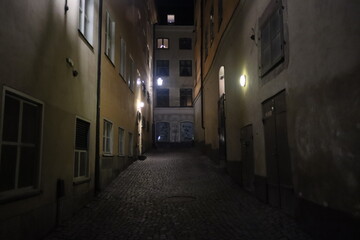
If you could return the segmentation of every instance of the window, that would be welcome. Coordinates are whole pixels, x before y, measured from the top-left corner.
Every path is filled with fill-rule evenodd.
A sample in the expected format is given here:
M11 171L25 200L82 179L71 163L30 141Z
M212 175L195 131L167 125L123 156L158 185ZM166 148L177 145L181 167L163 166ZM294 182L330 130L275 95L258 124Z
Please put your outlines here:
M124 129L120 128L118 130L118 155L123 156L124 154L124 139L125 133Z
M282 5L280 0L280 3L276 3L276 7L274 11L265 21L260 30L261 32L261 76L264 76L284 60L284 51L283 47L284 41L283 30Z
M157 98L157 107L168 107L169 105L169 89L158 89L156 90Z
M128 75L128 85L129 89L134 90L135 80L135 65L134 61L130 56L130 71Z
M87 177L88 177L88 170L89 166L88 162L89 162L88 156L89 144L89 135L90 123L85 121L78 118L76 120L76 127L75 148L74 170L74 178Z
M190 88L188 89L180 89L180 106L183 107L188 107L192 106L192 89Z
M222 23L223 17L223 0L218 0L218 29L220 29Z
M122 37L121 39L121 44L120 61L120 73L124 80L125 82L126 75L125 77L126 71L126 43L124 39Z
M179 49L192 49L192 39L190 38L179 38Z
M93 40L93 20L94 4L94 0L80 0L79 3L79 30L89 43L92 44Z
M212 3L210 13L210 44L212 44L214 39L214 6L212 1Z
M156 65L156 72L157 76L169 76L169 60L157 60L156 63L157 67Z
M171 14L168 14L167 17L167 23L170 24L175 24L175 15Z
M115 47L115 23L110 17L109 13L107 11L106 13L106 33L105 31L106 36L106 40L105 44L106 44L105 48L105 52L107 56L108 56L112 63L114 63Z
M128 151L128 155L131 156L133 156L133 135L132 133L128 133L128 137L129 143L128 147L129 147Z
M43 105L36 100L30 99L31 98L5 89L3 98L2 121L2 127L0 163L0 198L2 198L4 193L14 195L33 191L39 189L40 173L41 140L42 136L42 117Z
M193 123L191 122L181 122L180 125L180 141L183 142L190 142L194 140L194 136Z
M179 61L180 67L179 65L180 72L180 76L192 76L192 61L190 60L181 60Z
M103 138L103 154L107 155L111 155L112 154L113 138L113 134L112 123L106 120L104 120Z
M168 49L169 47L169 39L167 38L158 38L157 41L157 48L160 49Z

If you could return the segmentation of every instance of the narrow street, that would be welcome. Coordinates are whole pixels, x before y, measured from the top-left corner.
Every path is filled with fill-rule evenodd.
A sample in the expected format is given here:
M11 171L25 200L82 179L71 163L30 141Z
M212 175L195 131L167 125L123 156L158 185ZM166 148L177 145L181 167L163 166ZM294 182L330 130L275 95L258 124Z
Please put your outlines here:
M44 239L49 240L73 240L152 239L235 239L248 240L262 239L266 240L311 239L302 232L293 220L278 210L265 205L243 190L236 184L220 169L211 163L209 159L193 149L168 149L166 150L156 150L148 154L145 161L137 161L131 165L116 178L99 196L94 199L70 219L64 222Z

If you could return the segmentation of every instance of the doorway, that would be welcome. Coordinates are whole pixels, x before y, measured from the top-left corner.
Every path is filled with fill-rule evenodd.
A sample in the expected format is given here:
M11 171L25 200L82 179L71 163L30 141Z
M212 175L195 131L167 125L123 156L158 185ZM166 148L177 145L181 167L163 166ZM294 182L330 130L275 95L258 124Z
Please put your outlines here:
M282 91L273 97L267 100L262 103L265 140L265 146L268 193L268 200L271 205L282 208L286 212L290 214L294 214L294 208L295 198L293 186L293 177L288 142L287 133L286 110L285 91Z
M226 134L225 113L225 73L224 66L221 66L219 70L219 90L218 111L218 125L219 145L219 158L220 162L225 163L226 161Z

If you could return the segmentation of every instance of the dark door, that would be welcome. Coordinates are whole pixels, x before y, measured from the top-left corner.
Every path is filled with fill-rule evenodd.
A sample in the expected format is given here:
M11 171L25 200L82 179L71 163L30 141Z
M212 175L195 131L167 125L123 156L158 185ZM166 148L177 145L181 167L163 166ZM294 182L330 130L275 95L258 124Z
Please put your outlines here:
M223 94L220 98L218 102L218 124L219 144L219 155L220 161L225 162L226 160L226 138L225 119L225 94Z
M254 161L253 140L252 125L248 125L248 126L242 128L240 132L241 149L242 171L242 180L244 188L249 191L254 191Z
M289 213L293 213L294 209L294 196L291 161L289 151L287 132L286 113L285 90L267 101L263 102L263 113L265 137L266 164L267 172L268 194L268 200L271 205L280 207Z

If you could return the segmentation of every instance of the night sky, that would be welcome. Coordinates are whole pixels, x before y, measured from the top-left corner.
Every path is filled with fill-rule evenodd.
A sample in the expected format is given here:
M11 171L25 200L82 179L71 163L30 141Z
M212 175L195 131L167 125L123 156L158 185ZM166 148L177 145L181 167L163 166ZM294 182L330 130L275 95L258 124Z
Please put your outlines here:
M158 0L154 1L156 2L158 12L158 16L159 24L163 25L163 24L167 25L167 14L175 14L175 25L193 25L194 23L194 0Z

